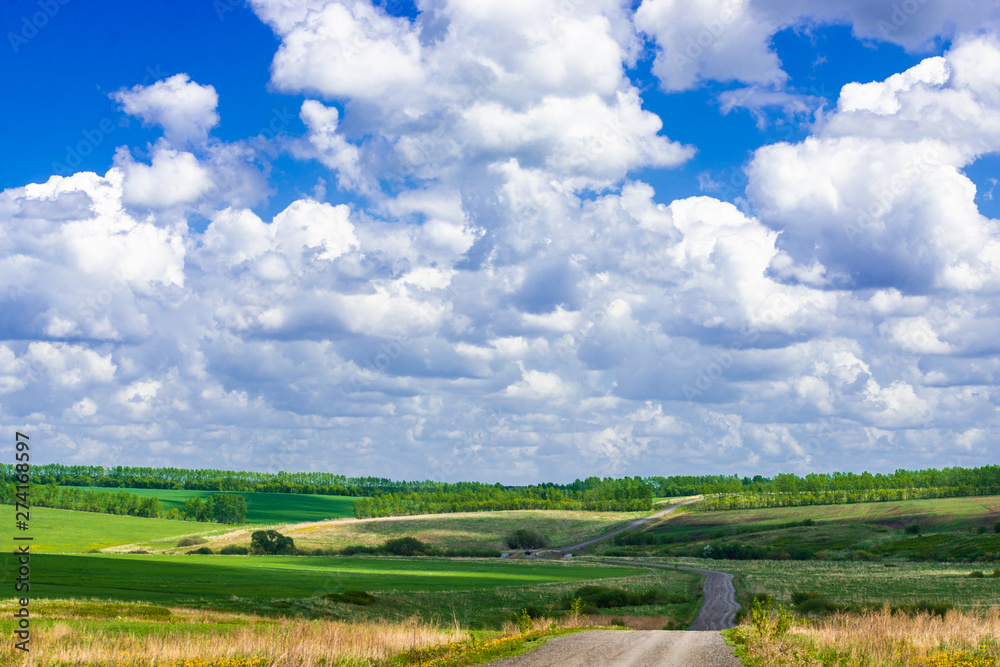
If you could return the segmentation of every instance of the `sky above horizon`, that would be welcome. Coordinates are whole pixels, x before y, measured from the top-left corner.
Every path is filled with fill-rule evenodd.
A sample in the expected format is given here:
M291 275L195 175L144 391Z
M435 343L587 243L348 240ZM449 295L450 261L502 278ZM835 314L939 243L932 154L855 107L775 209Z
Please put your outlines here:
M994 197L1000 165L1000 5L969 0L695 0L379 0L214 0L143 3L5 0L0 77L7 99L0 112L0 421L10 453L15 429L32 435L34 462L318 471L408 479L529 483L599 476L855 471L992 464L1000 451L1000 204Z

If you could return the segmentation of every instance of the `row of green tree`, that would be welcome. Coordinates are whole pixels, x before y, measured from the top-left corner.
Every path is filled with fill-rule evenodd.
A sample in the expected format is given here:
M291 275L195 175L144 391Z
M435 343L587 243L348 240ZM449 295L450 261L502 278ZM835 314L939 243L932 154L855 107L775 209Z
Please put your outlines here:
M637 477L620 479L591 477L574 487L551 485L520 487L466 483L458 485L444 484L439 491L401 494L393 493L358 499L354 505L354 511L357 518L464 512L538 509L555 510L626 511L649 511L653 504L652 487Z
M34 482L42 484L54 483L60 486L81 486L115 488L198 490L233 492L262 492L320 494L326 495L367 496L382 493L432 490L436 482L405 482L376 477L354 477L322 472L275 473L210 469L193 469L166 467L136 467L120 466L112 467L56 464L33 465L31 474ZM15 474L13 464L0 464L0 472L7 481Z
M752 493L732 493L709 497L691 508L697 511L709 511L838 504L893 501L988 495L997 495L1000 491L1000 487L986 487L957 486L953 487L935 487L806 492Z
M245 498L238 494L211 494L204 501L197 496L187 500L182 511L172 508L165 512L158 498L141 496L124 491L102 491L71 486L60 486L49 484L32 484L28 499L29 506L143 517L226 523L244 523L246 516L247 506ZM0 480L0 504L13 504L17 501L15 484Z
M121 515L127 515L150 518L157 518L165 515L158 499L154 497L143 497L123 491L111 492L90 490L71 487L59 487L54 484L42 485L33 484L28 499L28 504L33 507L45 507ZM15 501L15 485L3 481L0 485L0 503L12 505Z
M975 468L952 467L940 469L909 470L899 469L892 473L848 472L810 473L802 477L788 473L779 474L771 478L761 476L747 477L717 475L695 476L649 477L643 479L654 487L655 495L666 497L691 495L844 492L931 488L968 489L986 489L990 493L1000 492L1000 465L988 465Z

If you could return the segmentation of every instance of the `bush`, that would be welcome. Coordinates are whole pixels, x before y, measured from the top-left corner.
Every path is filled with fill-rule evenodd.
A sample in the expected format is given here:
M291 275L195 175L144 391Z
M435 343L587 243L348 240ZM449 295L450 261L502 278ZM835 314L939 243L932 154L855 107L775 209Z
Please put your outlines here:
M661 604L679 604L693 601L689 596L681 594L670 595L656 588L640 591L629 591L596 585L590 585L579 588L573 595L562 599L561 606L568 609L572 607L573 602L578 599L582 601L584 612L588 613L601 609Z
M842 606L828 599L820 593L814 592L797 592L792 594L792 600L797 610L801 613L814 613L821 614L832 613L843 610Z
M267 555L286 554L294 553L294 542L292 538L285 536L274 530L260 530L252 533L251 538L250 552L254 554L263 554Z
M349 590L342 593L329 593L324 596L328 601L345 603L363 606L367 606L372 604L377 601L377 597L367 592L358 590Z
M204 544L208 543L204 538L196 537L184 537L177 543L177 547L187 547Z
M980 571L971 571L967 576L971 578L981 578L985 577L985 576L984 572Z
M981 525L976 528L976 533L980 535L985 534L987 531L987 527L983 525Z
M533 605L527 605L519 612L512 613L511 620L515 623L517 623L523 619L526 614L528 619L534 620L548 616L551 616L551 612L544 608Z
M921 531L921 527L917 524L910 524L904 530L905 534L912 535L918 535Z
M402 537L388 540L380 549L385 553L401 556L432 555L435 553L435 548L413 537Z
M349 545L342 548L339 552L340 555L350 556L359 554L366 555L374 555L380 553L381 547L368 546L362 545Z
M504 538L504 544L511 549L526 549L526 550L543 548L549 545L549 541L547 537L534 531L526 529L519 529Z
M214 553L209 547L200 547L200 548L186 552L189 554L210 555Z
M954 609L954 605L947 603L934 603L927 601L921 601L913 605L898 605L891 608L891 613L901 613L913 616L923 613L940 616L943 619L948 611Z
M995 533L1000 533L1000 521L998 521L994 523L993 530Z
M228 555L247 555L249 551L248 547L239 545L226 545L219 550L219 554Z

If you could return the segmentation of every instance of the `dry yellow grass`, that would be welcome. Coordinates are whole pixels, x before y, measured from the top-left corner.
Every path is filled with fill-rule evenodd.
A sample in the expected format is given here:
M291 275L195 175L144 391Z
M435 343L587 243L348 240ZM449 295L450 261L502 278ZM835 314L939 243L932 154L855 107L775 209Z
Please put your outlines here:
M76 621L72 612L61 614L63 618L33 627L31 651L26 655L10 647L0 664L28 667L51 665L172 665L195 659L207 664L230 659L237 665L240 658L262 660L262 664L286 667L311 667L315 665L364 664L363 660L377 660L410 649L466 640L469 634L457 627L440 628L415 620L398 623L358 624L327 620L263 619L251 616L173 609L173 622L114 625L105 621Z
M1000 664L1000 612L995 608L984 613L950 611L944 616L891 614L888 609L862 614L839 614L826 618L795 623L784 635L773 633L747 622L737 628L736 634L747 649L755 666L763 667L797 665L838 665L854 667L897 667L909 665L952 667L981 667Z

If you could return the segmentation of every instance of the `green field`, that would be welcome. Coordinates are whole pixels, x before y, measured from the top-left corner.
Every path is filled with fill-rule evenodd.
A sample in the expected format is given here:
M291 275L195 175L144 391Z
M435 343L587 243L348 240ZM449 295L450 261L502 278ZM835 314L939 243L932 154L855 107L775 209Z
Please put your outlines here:
M709 561L711 565L700 559L655 559L664 562L709 568L735 573L738 592L743 596L764 593L772 595L777 602L791 607L791 595L796 592L817 592L834 601L841 604L887 603L893 605L927 602L951 604L959 608L972 610L995 608L1000 600L1000 579L991 577L969 578L969 572L985 569L981 566L931 563L893 563L888 567L881 563L850 562L750 561ZM985 574L992 572L990 565Z
M30 512L29 530L26 534L32 536L32 552L78 553L140 542L144 542L173 546L180 536L191 534L210 534L225 529L221 524L174 521L46 508L32 508ZM0 505L0 520L7 526L14 526L15 507L10 505Z
M332 496L308 494L262 493L241 492L247 503L246 523L257 524L274 524L325 520L354 516L353 507L356 498L345 496ZM157 497L165 512L172 508L182 511L186 500L195 497L206 499L212 494L220 492L196 490L147 489L87 487L80 487L88 490L118 492L122 491L143 497Z
M774 559L924 560L979 562L1000 561L1000 536L992 529L1000 517L1000 497L991 496L873 503L705 512L691 511L670 516L636 537L655 544L633 545L608 545L599 548L601 553L620 556L635 555L690 557L701 555L707 547L744 546L751 550L765 551L766 555L744 556ZM906 534L906 527L916 525L920 534Z
M448 621L452 616L480 627L495 625L523 606L542 606L550 610L563 597L582 585L597 582L628 589L658 587L686 598L672 604L625 610L629 613L653 614L689 620L699 607L697 574L598 563L533 560L464 560L430 558L178 556L148 555L35 555L31 559L31 599L91 599L187 606L256 613L360 618L405 618L415 615L429 620ZM380 601L370 607L328 603L324 594L363 589L376 595ZM3 567L13 567L14 556L4 554Z
M503 538L519 528L534 530L549 538L551 546L569 545L608 532L646 513L565 511L561 510L521 510L515 511L446 514L429 516L398 517L306 526L288 530L284 533L295 539L296 546L307 549L336 547L351 545L378 545L394 537L411 536L440 548L475 547L505 550Z

